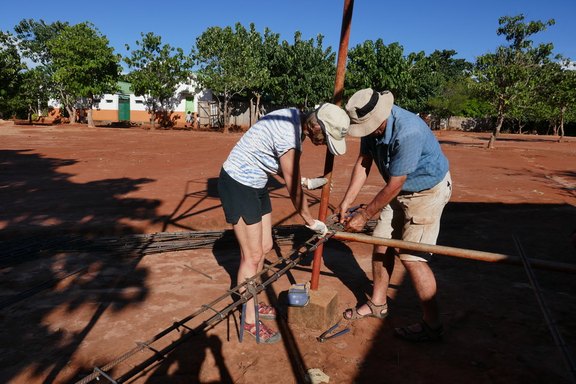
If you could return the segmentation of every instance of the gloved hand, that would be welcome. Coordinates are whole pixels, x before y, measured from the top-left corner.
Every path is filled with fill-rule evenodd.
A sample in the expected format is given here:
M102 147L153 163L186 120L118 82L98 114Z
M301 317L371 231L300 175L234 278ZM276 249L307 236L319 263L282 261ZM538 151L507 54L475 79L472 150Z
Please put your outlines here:
M301 180L301 185L307 189L309 190L313 190L319 188L323 186L328 182L327 178L308 178L302 177Z
M314 224L310 226L308 225L305 226L318 234L323 237L324 236L328 233L328 229L325 223L319 220L315 219Z

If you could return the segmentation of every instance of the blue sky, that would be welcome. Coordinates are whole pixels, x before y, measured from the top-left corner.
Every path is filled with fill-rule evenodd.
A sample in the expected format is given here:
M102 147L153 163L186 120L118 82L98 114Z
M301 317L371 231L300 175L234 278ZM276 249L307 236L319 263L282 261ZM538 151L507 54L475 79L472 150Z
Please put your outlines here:
M337 52L339 42L344 0L302 0L280 1L269 0L171 1L111 1L79 2L75 0L59 0L51 2L30 0L26 1L5 1L0 10L0 30L12 32L15 25L24 18L41 19L50 22L60 20L74 24L89 20L107 37L117 53L126 54L125 43L134 46L141 32L153 32L162 37L164 43L189 51L198 37L210 26L229 26L239 22L247 27L253 21L257 30L263 32L266 27L281 35L281 39L292 42L294 32L301 31L305 39L313 38L318 34L324 35L324 47L330 46ZM576 15L576 0L484 0L480 1L420 0L355 0L350 37L349 49L367 40L382 38L386 45L396 41L403 46L405 54L422 51L430 55L434 50L451 49L457 51L456 57L474 61L476 57L494 51L496 47L506 43L503 37L496 35L499 17L524 14L527 21L555 19L556 24L535 37L534 42L553 42L556 52L576 61L576 33L573 26Z

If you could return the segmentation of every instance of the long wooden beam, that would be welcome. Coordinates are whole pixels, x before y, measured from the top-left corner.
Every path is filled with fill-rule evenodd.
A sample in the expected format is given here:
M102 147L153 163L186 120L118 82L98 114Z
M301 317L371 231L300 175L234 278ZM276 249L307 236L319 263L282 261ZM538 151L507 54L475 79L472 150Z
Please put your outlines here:
M503 254L445 246L411 242L401 240L382 238L359 233L350 233L337 231L333 236L334 239L380 245L414 251L425 252L454 257L494 263L499 263L517 265L522 265L522 259L519 257ZM538 259L528 259L531 266L536 268L557 271L572 273L576 273L576 264L571 264Z

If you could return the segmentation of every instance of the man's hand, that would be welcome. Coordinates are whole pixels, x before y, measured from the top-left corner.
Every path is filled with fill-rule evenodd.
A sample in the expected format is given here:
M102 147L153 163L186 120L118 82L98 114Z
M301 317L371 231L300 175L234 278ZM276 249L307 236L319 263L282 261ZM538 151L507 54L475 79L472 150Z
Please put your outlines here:
M328 229L325 223L319 220L315 219L313 224L311 225L307 225L305 226L318 234L323 237L324 236L328 233Z
M362 232L367 222L370 218L366 212L365 207L361 206L353 210L351 208L350 211L349 218L346 222L345 228L344 228L346 232Z
M348 221L350 217L349 210L349 205L343 202L342 202L337 209L336 208L335 214L337 214L339 218L339 223L344 224Z

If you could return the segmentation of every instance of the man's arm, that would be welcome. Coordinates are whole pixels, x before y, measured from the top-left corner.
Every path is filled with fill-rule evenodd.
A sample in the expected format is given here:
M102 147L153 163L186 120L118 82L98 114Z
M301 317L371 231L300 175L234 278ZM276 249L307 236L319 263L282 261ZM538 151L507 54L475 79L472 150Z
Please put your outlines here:
M346 229L348 230L357 232L363 230L366 223L372 216L379 212L395 198L400 192L407 177L406 175L402 176L392 176L389 181L384 187L364 209L358 210L356 214L351 218L347 224Z
M369 174L372 163L372 157L369 155L360 153L354 166L348 188L342 201L339 206L340 218L342 224L345 220L345 215L348 208L352 205L365 182Z
M385 186L365 208L365 212L369 218L378 212L379 212L387 205L400 193L402 189L407 176L405 175L403 176L391 176L390 180Z

